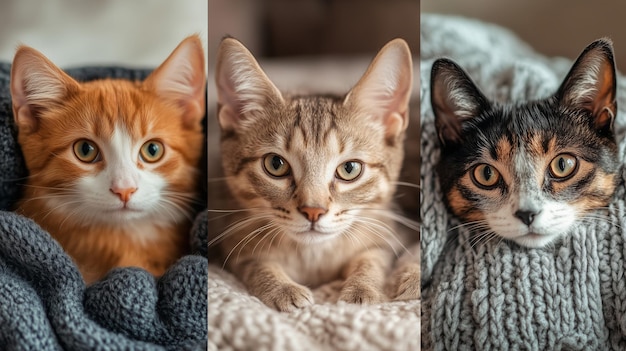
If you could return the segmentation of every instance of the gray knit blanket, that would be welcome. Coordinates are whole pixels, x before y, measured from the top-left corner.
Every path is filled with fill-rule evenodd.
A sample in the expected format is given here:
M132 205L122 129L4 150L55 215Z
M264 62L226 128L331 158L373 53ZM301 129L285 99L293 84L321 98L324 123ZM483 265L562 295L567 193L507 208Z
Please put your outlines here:
M207 332L207 288L206 213L199 214L189 237L196 254L183 257L158 280L140 268L122 268L114 270L102 280L86 288L75 264L52 237L32 221L9 211L20 196L20 184L27 173L16 138L13 122L9 89L10 64L0 64L0 350L193 350L206 348ZM68 70L69 74L80 80L108 77L143 79L149 71L117 68L93 68Z
M461 65L489 98L501 101L517 101L546 97L555 92L573 62L563 58L547 58L538 54L506 29L466 19L434 15L421 15L421 62L422 190L421 211L423 222L421 235L422 279L422 349L430 350L626 350L626 249L625 174L609 207L606 219L583 224L561 242L544 249L522 248L504 241L492 241L472 247L468 231L454 228L458 223L446 210L434 171L440 153L430 102L430 72L433 61L440 57L449 57ZM618 111L616 127L620 161L625 162L626 90L624 76L618 75ZM580 43L580 51L589 43Z

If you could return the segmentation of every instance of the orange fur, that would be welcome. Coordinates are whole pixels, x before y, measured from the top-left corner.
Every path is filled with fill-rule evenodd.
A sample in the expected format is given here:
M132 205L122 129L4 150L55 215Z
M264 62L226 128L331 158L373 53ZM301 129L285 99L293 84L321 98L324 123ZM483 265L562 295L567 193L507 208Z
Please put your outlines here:
M18 138L30 173L17 212L33 219L56 239L76 262L87 283L101 279L112 267L139 266L158 277L188 250L188 233L191 225L193 201L197 201L198 167L202 153L203 137L201 121L204 115L205 89L204 55L199 37L191 36L183 41L166 61L143 82L107 79L80 83L72 79L34 49L20 46L14 60L11 85L15 120L19 131ZM114 156L130 160L129 167L136 166L136 172L145 172L165 181L161 205L175 204L182 214L158 215L146 210L135 217L125 217L126 207L109 215L106 208L88 218L79 211L82 203L77 184L86 177L96 177L116 166L105 155L96 163L83 163L74 155L73 146L77 140L92 139L102 150L109 145L115 130L122 128L135 146L152 139L162 142L165 148L164 157L155 163L145 162L137 153ZM114 190L104 189L104 197L108 196L116 200ZM149 186L139 181L137 188ZM185 195L167 195L165 191Z

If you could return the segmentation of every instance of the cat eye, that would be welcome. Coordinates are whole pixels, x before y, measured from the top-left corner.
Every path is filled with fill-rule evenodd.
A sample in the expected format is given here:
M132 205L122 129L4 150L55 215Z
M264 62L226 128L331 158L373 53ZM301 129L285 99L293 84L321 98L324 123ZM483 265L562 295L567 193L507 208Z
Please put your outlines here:
M276 177L282 177L287 176L290 172L290 167L288 163L280 156L276 154L269 154L264 157L263 164L265 171L270 175Z
M140 151L140 155L142 159L146 162L153 163L159 161L163 157L164 153L164 146L161 142L154 140L150 140L142 145Z
M77 158L81 161L87 163L91 163L95 162L99 160L99 154L100 156L99 150L96 144L90 140L82 139L74 143L73 148L74 153Z
M554 178L563 179L573 175L577 168L577 159L573 156L569 154L560 154L551 161L550 166L550 173Z
M480 187L489 189L495 187L498 183L500 179L500 174L493 166L486 164L478 164L473 170L471 174L473 182Z
M358 178L362 172L362 164L357 161L347 161L339 166L336 170L336 177L345 181L352 181Z

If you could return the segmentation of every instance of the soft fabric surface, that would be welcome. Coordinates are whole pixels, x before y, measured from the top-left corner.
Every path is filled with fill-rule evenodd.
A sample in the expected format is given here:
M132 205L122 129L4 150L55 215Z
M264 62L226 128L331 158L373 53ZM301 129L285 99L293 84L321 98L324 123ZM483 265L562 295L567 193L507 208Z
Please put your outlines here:
M206 213L199 214L190 236L195 251L202 254L184 256L158 280L140 268L123 268L114 270L101 281L86 288L74 263L55 240L32 221L9 211L19 196L20 178L27 175L19 147L16 143L9 90L10 64L0 64L0 350L192 350L205 348L207 337L206 311L207 303ZM69 70L70 74L81 81L104 77L143 79L149 71L94 67Z
M420 337L419 300L387 302L373 305L360 305L337 303L341 281L335 281L313 290L316 304L290 313L282 313L268 307L255 297L250 295L243 284L233 275L221 269L221 264L209 262L208 303L209 350L221 350L342 351L410 351L419 350ZM326 92L341 94L347 92L365 71L373 56L368 58L342 59L331 57L324 60L312 59L261 62L261 66L280 90L294 92ZM219 206L211 198L231 196L220 192L225 191L219 158L219 128L215 114L216 99L211 72L209 72L209 93L208 134L209 150L209 209ZM419 110L412 107L407 146L411 150L407 156L406 180L417 184L419 145L417 141ZM412 219L416 220L418 192L414 190L402 197L402 205ZM413 97L418 95L417 78L414 79ZM411 247L416 254L419 249L416 243ZM209 218L209 227L213 221Z
M422 348L429 350L626 350L626 229L624 172L616 194L608 209L607 219L584 224L561 242L544 249L527 249L505 241L494 240L471 247L468 231L452 229L458 222L449 215L442 201L442 195L433 170L440 153L430 102L430 69L434 60L443 56L451 58L463 67L486 95L493 100L516 101L547 97L557 89L573 62L562 58L547 59L536 53L509 32L499 27L464 19L434 15L421 15L421 55L422 195L421 208L423 222L421 248L423 277ZM626 88L623 77L618 75L618 111L616 127L620 159L624 162L626 114ZM580 51L589 43L583 43Z

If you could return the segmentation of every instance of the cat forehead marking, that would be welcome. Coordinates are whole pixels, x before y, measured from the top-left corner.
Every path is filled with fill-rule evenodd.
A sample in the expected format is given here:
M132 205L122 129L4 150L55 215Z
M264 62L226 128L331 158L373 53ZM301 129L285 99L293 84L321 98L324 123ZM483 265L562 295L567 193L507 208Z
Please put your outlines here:
M130 163L135 163L135 159L138 149L136 142L125 126L117 124L113 130L107 152L108 154L104 156L109 158L109 163L121 166L122 165Z

